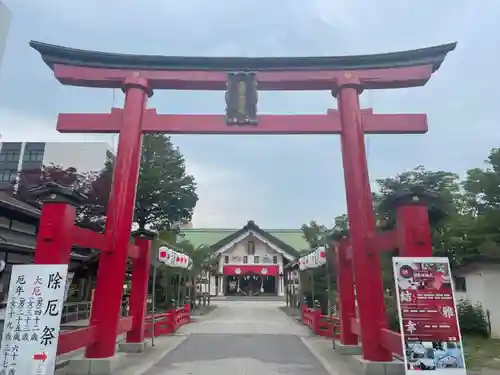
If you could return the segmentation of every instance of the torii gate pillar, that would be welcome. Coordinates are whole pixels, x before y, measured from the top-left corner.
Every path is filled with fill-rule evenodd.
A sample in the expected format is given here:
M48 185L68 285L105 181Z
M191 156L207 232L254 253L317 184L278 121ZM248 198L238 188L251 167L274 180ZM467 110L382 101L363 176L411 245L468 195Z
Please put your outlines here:
M341 119L341 144L347 206L351 245L353 249L352 262L356 280L356 295L358 302L359 319L362 333L361 340L365 360L384 361L390 362L393 354L379 345L381 328L387 328L388 325L383 290L383 286L379 256L370 247L370 234L373 238L375 230L375 222L365 148L363 124L359 100L359 96L363 88L358 79L351 73L345 73L342 78L338 80L338 90L331 95L336 96Z
M107 249L100 254L98 270L90 324L96 326L99 337L95 342L86 348L85 358L104 358L111 357L115 354L116 342L116 335L119 319L127 259L127 251L130 240L130 233L133 220L137 185L139 173L142 141L142 120L147 99L153 93L147 81L137 75L133 75L124 81L123 88L125 95L125 103L123 112L119 142L108 208L105 234Z

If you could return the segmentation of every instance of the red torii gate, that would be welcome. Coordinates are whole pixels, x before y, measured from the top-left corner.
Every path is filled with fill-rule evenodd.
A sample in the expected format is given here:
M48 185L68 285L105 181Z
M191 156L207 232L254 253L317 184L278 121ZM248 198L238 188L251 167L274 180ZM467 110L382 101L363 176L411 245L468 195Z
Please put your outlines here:
M432 244L428 213L428 203L438 196L434 193L417 188L401 192L391 198L390 207L396 211L396 229L380 232L370 232L366 237L370 245L371 256L375 257L385 251L398 251L398 256L405 257L432 257ZM352 265L355 254L351 245L348 231L337 234L337 238L333 238L334 257L333 262L337 271L338 302L340 306L339 316L340 324L340 345L335 345L340 354L358 354L361 349L358 345L358 338L362 331L360 324L356 316L355 295L355 278ZM383 326L379 330L379 344L395 355L404 357L404 349L401 344L401 335Z
M369 110L360 110L359 95L364 89L385 89L422 86L440 66L448 52L455 48L455 43L410 51L373 55L333 57L275 58L229 58L175 57L128 55L79 50L31 41L30 46L37 50L62 84L98 88L121 88L125 93L124 109L113 108L110 114L60 114L57 129L62 132L119 132L120 136L105 234L106 249L101 255L90 326L96 327L100 340L87 347L86 358L105 358L113 356L115 351L115 338L119 322L118 312L121 299L139 168L142 133L149 132L207 134L340 134L345 180L353 264L356 286L364 359L374 361L391 361L392 354L380 344L380 333L387 325L379 258L372 250L370 243L375 227L365 151L364 134L375 133L382 134L425 133L427 129L426 116L422 114L378 115ZM256 72L259 90L329 90L337 98L339 111L330 110L326 115L258 115L259 125L243 126L227 126L223 115L158 115L154 109L146 109L147 98L157 89L198 90L226 90L228 73L237 71ZM35 262L46 264L48 260L39 255ZM134 337L134 342L142 341L143 337ZM144 298L135 302L145 304L145 293Z

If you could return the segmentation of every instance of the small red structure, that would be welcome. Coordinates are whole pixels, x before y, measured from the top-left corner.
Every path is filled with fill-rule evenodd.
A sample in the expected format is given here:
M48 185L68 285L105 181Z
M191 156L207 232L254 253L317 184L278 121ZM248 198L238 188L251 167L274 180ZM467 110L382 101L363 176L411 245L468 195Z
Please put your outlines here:
M319 336L328 337L334 339L340 339L339 330L339 321L337 317L329 317L328 315L322 314L319 310L312 308L308 308L305 304L301 304L301 319L302 323L310 328L312 332Z
M427 129L426 115L420 114L377 115L370 110L360 110L359 95L364 90L423 86L440 66L448 52L455 48L455 43L417 50L375 55L332 57L276 58L219 58L122 55L73 49L36 42L31 43L62 84L99 88L120 88L126 93L124 109L112 109L109 114L60 114L57 127L60 132L120 132L120 137L105 235L101 237L92 236L102 249L90 329L85 335L100 338L91 342L86 351L87 358L106 358L114 355L116 333L134 327L129 339L134 343L143 337L144 323L140 322L138 305L134 320L120 320L118 316L127 255L133 255L137 261L138 291L134 301L145 303L144 284L147 267L142 259L147 250L143 241L131 248L129 242L139 165L142 132L215 134L340 134L345 180L350 232L350 256L356 281L359 321L364 358L373 361L391 361L392 353L382 342L387 325L379 258L376 249L375 226L364 144L364 133L425 133ZM234 72L252 73L251 81L261 90L329 90L337 98L338 111L329 110L326 115L268 115L250 119L246 124L235 124L224 116L204 115L160 115L151 109L146 110L146 101L157 89L196 90L226 90L228 78ZM52 243L37 245L37 263L59 263L67 261L67 250L72 238L68 233L51 223ZM48 205L43 213L68 229L74 209L69 206ZM245 98L251 88L242 81L230 87L242 88L237 94L244 104L230 98L241 111L254 107L256 102L248 107ZM341 258L340 263L343 270L349 271ZM256 91L247 96L256 101Z
M370 233L367 237L369 246L368 253L371 258L378 258L381 252L398 250L399 256L416 257L432 257L431 233L428 218L428 201L433 198L433 194L424 191L420 192L414 192L408 191L396 196L393 203L396 213L396 229L379 233ZM344 237L335 241L335 260L337 272L337 284L339 296L340 343L345 346L358 346L358 336L364 335L363 328L361 324L361 309L363 308L358 299L358 309L360 320L357 319L355 294L360 292L355 293L354 279L359 283L357 276L353 274L353 264L355 257L355 251L350 238ZM387 319L384 315L385 325L380 325L377 329L379 347L391 355L387 361L392 360L393 355L403 356L403 351L400 334L387 329Z
M50 183L33 191L44 204L40 221L34 263L39 264L64 264L69 262L70 251L73 245L97 249L101 251L100 257L105 259L105 255L113 251L108 249L105 235L91 230L75 226L76 207L86 198L70 189ZM135 244L127 243L124 255L133 259L133 271L130 304L130 316L120 318L121 294L117 306L113 305L116 318L116 326L105 332L104 337L99 324L91 322L89 327L60 334L58 349L58 354L63 354L82 347L88 346L88 350L99 344L106 337L106 333L111 336L109 340L116 346L116 335L127 332L127 342L141 344L144 340L144 317L146 313L146 303L150 261L149 254L152 236L148 231L138 231L134 233L135 239ZM100 292L107 287L104 282ZM94 305L92 315L96 316ZM121 281L121 289L125 281Z
M151 337L154 331L155 337L174 333L182 326L189 323L190 319L190 305L186 303L183 307L177 308L173 310L163 314L158 314L154 315L154 330L153 327L153 315L147 317L145 327L145 337Z

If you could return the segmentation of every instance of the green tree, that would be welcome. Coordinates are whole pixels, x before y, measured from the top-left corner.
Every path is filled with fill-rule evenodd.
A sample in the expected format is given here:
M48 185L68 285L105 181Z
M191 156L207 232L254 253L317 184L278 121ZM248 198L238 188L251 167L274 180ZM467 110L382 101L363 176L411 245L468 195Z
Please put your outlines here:
M383 229L391 229L395 227L395 213L392 206L384 204L392 199L390 198L401 192L408 190L417 190L419 189L434 192L438 195L438 198L430 202L429 209L429 218L431 226L436 227L440 225L444 218L456 211L456 204L462 197L460 186L459 176L451 172L439 171L430 171L419 165L416 169L401 173L393 177L376 180L379 188L379 193L373 193L374 205L377 217L378 226Z
M325 234L328 230L325 225L320 225L315 221L310 221L309 224L302 225L301 229L304 237L308 243L311 249L315 249L318 247L323 245L325 241Z
M333 229L336 231L341 231L339 232L347 231L349 227L347 214L343 214L334 218L334 225Z
M494 210L500 209L500 148L495 148L490 151L487 159L485 161L486 165L486 169L477 168L471 169L467 171L467 175L463 185L469 199L469 203L476 209L479 214Z
M137 189L135 206L134 221L138 223L140 228L147 228L159 231L170 230L173 225L190 220L197 202L196 185L194 177L186 171L185 160L179 149L172 144L170 137L159 134L145 134L143 138L139 178ZM112 180L113 162L108 162L96 182L95 188L101 193L96 198L94 209L105 212Z
M98 230L102 228L105 214L104 208L107 204L107 200L109 195L109 181L111 177L106 176L105 172L92 172L82 173L78 172L76 168L72 167L65 168L55 164L43 165L41 169L33 169L23 170L18 174L17 185L12 187L11 192L15 198L38 208L42 207L40 203L29 189L52 182L71 188L87 197L86 201L77 207L77 212L76 223L81 226Z
M326 246L329 244L329 240L334 232L344 232L348 230L348 218L346 214L338 216L334 218L332 227L330 228L322 224L319 224L315 221L310 221L309 224L303 224L301 228L304 237L308 243L311 249L315 249L321 246Z
M179 149L172 144L170 137L159 134L147 134L143 138L141 165L135 210L135 220L142 229L147 225L157 230L171 229L172 224L189 221L191 218L198 199L194 177L187 173L184 158Z
M161 246L166 246L178 252L188 255L192 261L192 266L190 270L177 268L168 267L163 265L159 266L159 276L156 291L157 295L161 296L160 301L165 308L169 306L172 299L176 300L179 303L183 303L188 298L190 303L193 302L196 294L196 283L206 283L207 271L212 271L217 260L211 248L207 246L194 247L190 242L185 240L176 242L176 237L174 231L165 231L158 234L159 238L155 241L152 261L156 260L156 249Z
M59 165L51 164L47 165L43 165L42 168L26 169L19 172L16 181L5 191L11 193L15 198L36 207L40 207L39 203L30 191L30 189L50 182L54 182L66 186L71 187L80 192L85 192L91 183L94 176L91 173L87 174L81 174L73 167L65 168Z
M327 254L328 264L322 267L315 269L311 269L301 272L301 293L309 307L313 307L316 299L319 303L324 314L331 311L331 305L334 298L332 291L336 289L336 272L328 265L332 264L332 251L327 250ZM332 232L339 231L347 227L347 215L342 215L335 218L333 228L329 230L325 225L321 225L314 221L310 221L309 224L305 224L301 227L303 234L311 249L316 249L322 245L327 248L331 246L331 242Z
M467 253L460 259L461 263L467 263L479 260L500 259L500 230L498 224L500 221L500 148L493 148L485 161L485 169L475 168L467 171L467 174L463 184L466 199L464 212L462 220L468 219L468 225L461 232L460 238L463 246L467 247ZM456 231L459 226L455 225L452 229Z

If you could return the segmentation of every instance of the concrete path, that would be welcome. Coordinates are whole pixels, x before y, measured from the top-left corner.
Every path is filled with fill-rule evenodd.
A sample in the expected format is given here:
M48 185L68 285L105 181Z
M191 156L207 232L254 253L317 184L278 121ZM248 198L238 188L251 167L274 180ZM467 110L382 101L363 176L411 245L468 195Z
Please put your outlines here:
M187 334L279 334L303 336L309 336L309 331L307 327L298 324L281 311L280 307L285 304L281 301L218 301L214 302L218 308L196 323L183 326L179 332Z
M147 375L252 375L285 374L296 375L309 373L316 375L351 375L349 370L343 366L335 368L314 353L313 344L318 343L318 338L310 336L308 328L297 323L278 308L284 304L283 302L273 301L217 301L218 309L195 322L185 326L179 330L177 338L182 340L175 348L159 359L142 374ZM323 347L328 344L323 341Z

